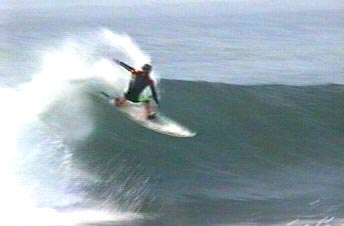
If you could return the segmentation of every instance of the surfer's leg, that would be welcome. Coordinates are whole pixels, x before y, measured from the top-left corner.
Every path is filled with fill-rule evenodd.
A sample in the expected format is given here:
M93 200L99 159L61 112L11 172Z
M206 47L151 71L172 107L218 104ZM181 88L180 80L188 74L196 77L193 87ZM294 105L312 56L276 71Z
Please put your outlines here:
M119 97L115 99L115 104L118 108L119 107L123 106L129 103L129 101L134 102L134 103L139 102L138 98L133 95L130 93L126 93L125 92L124 97Z
M154 110L152 104L151 106L150 99L148 98L142 98L141 97L140 102L143 102L145 107L146 117L149 119L154 119L156 115L155 111Z

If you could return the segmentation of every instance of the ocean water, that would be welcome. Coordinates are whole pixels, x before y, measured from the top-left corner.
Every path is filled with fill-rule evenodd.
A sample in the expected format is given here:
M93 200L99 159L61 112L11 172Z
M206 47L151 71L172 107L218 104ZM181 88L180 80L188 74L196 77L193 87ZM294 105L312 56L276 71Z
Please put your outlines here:
M0 225L31 226L106 226L186 226L265 225L344 225L344 65L343 12L339 10L255 13L228 13L226 9L215 4L207 8L152 8L143 12L136 8L82 7L27 9L1 9L0 36L0 62L1 138L0 174L2 179L0 213ZM110 58L119 58L136 67L152 61L161 99L161 112L198 132L197 137L184 139L165 136L146 129L128 120L100 97L99 92L104 91L118 96L128 86L128 74L110 62Z

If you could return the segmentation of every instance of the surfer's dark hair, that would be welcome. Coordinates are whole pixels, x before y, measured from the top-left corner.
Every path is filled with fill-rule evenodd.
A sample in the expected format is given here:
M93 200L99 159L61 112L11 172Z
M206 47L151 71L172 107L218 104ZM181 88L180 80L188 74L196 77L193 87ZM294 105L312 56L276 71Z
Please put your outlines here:
M149 64L145 64L142 66L142 70L148 72L150 72L152 70L152 66Z

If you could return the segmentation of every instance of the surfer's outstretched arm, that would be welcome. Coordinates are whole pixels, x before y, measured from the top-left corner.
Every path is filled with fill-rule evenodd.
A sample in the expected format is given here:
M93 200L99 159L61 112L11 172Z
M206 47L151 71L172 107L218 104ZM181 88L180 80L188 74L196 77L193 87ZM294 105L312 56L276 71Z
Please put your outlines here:
M133 74L137 73L136 72L135 68L132 67L123 62L116 59L113 59L113 61L127 70Z

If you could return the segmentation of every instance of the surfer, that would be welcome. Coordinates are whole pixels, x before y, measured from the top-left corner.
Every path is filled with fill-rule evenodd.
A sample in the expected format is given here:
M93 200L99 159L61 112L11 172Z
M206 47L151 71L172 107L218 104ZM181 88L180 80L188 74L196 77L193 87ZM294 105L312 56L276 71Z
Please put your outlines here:
M116 59L113 59L113 61L127 70L132 73L132 77L129 84L128 90L124 94L124 98L116 98L115 104L119 107L125 105L128 100L137 103L144 103L147 119L155 119L156 115L151 104L151 97L147 98L140 97L145 88L150 87L153 99L159 107L159 102L158 97L155 86L154 81L150 76L152 70L152 66L149 64L144 64L140 71L128 65L127 64Z

